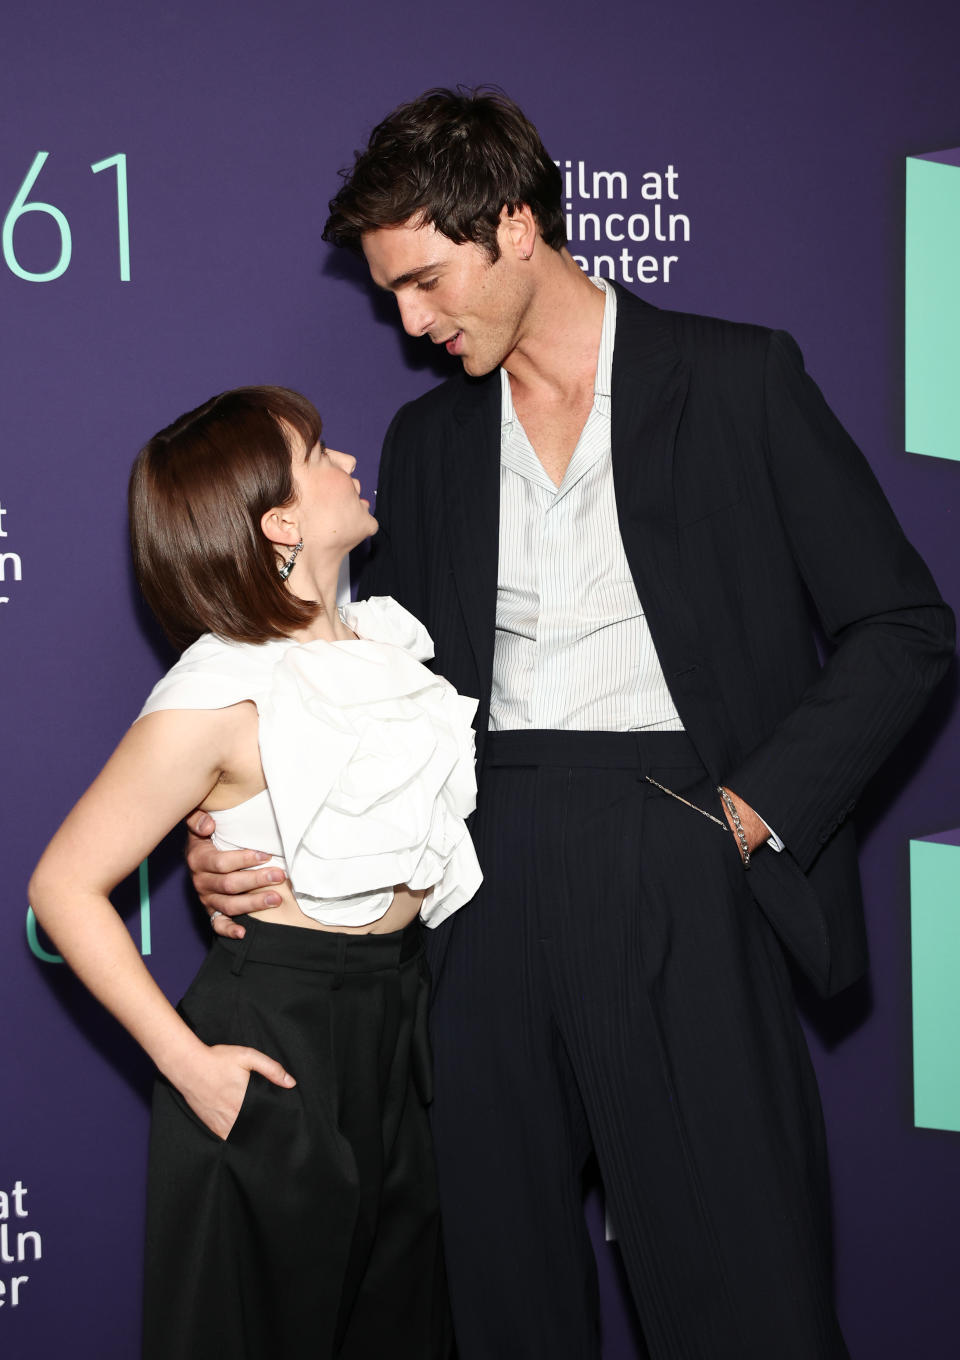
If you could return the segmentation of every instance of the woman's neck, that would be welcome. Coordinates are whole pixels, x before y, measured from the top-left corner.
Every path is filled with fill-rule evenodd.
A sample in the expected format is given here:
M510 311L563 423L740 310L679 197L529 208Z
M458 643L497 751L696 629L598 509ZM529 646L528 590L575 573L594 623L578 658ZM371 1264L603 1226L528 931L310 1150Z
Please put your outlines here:
M343 623L336 603L342 558L333 563L327 564L325 569L310 568L307 563L302 563L304 570L298 574L296 567L287 581L287 589L300 599L320 602L320 607L314 619L307 625L292 635L298 643L317 640L338 641L355 639L355 634Z

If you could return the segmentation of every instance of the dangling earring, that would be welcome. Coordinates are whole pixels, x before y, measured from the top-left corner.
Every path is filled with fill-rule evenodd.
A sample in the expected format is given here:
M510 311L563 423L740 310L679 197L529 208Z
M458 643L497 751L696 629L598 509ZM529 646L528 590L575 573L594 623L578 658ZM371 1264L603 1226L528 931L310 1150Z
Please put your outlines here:
M281 580L286 581L292 571L298 556L304 545L302 537L294 547L289 557L278 569Z

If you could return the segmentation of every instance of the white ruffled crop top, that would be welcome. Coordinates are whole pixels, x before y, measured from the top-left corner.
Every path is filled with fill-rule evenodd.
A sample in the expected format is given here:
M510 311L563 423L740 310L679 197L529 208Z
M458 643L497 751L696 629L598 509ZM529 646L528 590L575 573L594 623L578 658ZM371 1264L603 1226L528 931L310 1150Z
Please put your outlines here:
M359 640L298 643L284 639L256 645L232 642L205 633L155 686L139 717L163 709L214 709L252 699L258 710L260 755L267 788L244 803L215 813L214 844L223 849L245 848L266 851L286 872L302 912L322 924L337 927L370 925L386 913L396 885L428 890L420 915L433 928L473 897L483 877L464 820L475 807L474 735L471 724L478 704L421 664L435 655L432 640L421 624L389 596L343 606L340 615Z

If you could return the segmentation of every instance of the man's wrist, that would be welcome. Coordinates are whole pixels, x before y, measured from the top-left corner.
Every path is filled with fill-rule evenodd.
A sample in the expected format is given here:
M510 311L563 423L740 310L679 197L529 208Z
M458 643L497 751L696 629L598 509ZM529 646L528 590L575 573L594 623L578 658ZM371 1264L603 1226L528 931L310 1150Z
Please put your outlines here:
M771 834L770 829L759 815L741 798L732 790L725 786L718 786L718 791L731 832L736 838L741 855L746 865L751 854L767 841Z
M751 852L747 837L737 807L728 791L721 785L717 789L722 801L730 830L737 840L740 856L745 869L750 868Z

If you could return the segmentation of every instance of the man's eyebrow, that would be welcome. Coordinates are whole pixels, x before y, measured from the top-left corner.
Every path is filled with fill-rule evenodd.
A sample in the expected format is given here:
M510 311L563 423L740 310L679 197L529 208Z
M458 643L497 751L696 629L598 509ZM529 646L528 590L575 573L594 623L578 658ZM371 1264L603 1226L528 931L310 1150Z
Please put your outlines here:
M389 290L394 290L410 282L418 280L424 276L434 272L441 267L442 262L438 261L426 264L395 277L386 285Z

